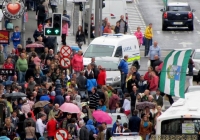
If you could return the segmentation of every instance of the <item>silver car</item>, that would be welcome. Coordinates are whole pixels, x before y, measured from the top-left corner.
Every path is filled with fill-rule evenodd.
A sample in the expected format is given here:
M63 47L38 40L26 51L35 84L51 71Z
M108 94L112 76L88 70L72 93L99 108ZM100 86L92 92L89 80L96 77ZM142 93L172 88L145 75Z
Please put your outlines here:
M121 75L119 70L118 69L118 65L120 61L120 59L119 58L111 57L95 57L95 62L97 66L101 65L104 69L105 67L106 73L106 84L113 87L120 87L121 85Z
M193 69L193 75L196 76L198 75L198 71L200 70L200 49L195 49L193 52L191 57L194 63L195 67Z

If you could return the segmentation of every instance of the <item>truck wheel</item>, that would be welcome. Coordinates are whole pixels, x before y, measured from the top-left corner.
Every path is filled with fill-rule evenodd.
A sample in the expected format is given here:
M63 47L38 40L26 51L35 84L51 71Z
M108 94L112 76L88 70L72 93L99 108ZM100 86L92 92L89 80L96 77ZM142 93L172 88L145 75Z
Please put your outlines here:
M192 30L193 32L194 28L193 24L189 26L188 27L191 32Z

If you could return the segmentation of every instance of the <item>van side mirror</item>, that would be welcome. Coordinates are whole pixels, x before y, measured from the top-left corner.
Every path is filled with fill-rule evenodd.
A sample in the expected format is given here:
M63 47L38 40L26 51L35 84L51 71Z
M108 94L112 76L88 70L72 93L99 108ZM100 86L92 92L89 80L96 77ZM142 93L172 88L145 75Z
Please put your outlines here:
M162 12L165 10L163 9L159 10Z
M195 12L197 10L193 9L192 8L192 12Z

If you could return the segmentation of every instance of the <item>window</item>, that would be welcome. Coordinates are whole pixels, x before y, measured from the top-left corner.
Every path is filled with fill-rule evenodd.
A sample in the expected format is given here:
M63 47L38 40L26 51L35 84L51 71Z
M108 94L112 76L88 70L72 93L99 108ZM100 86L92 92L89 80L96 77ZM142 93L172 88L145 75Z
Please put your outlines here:
M167 11L191 11L190 7L188 6L168 6L167 9Z
M194 59L200 59L200 52L195 52L193 58Z
M100 60L96 60L95 64L96 63L98 65L100 65L107 70L118 70L118 67L119 61L108 61Z
M198 133L200 129L200 119L194 118L180 118L176 119L166 120L162 121L161 126L161 134L176 134L176 135L180 134L184 134L184 130L185 132L188 128L190 130L190 134L198 134Z
M115 46L105 45L101 45L91 44L86 51L84 55L84 57L90 58L93 57L102 57L107 56L112 57L112 56Z
M122 46L119 46L116 51L115 56L116 57L122 57Z

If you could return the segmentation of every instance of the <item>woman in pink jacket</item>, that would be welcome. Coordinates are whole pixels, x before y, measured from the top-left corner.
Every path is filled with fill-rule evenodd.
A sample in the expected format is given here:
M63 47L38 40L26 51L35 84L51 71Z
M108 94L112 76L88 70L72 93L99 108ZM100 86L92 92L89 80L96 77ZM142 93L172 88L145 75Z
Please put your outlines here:
M139 27L137 27L137 30L134 34L137 38L139 46L140 47L143 43L143 35L141 31L141 28Z
M65 45L66 45L66 36L68 36L68 23L67 22L63 20L62 23L62 44Z
M71 62L73 70L77 75L77 77L84 68L83 63L83 58L82 54L83 54L81 50L79 50L77 54L74 55Z

